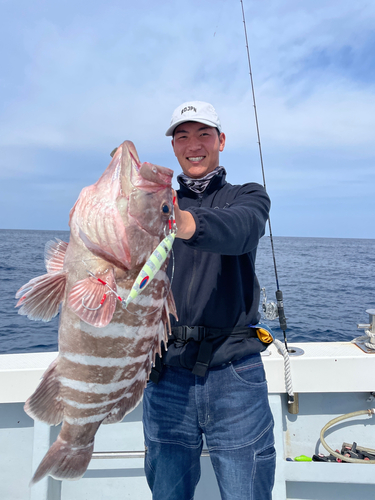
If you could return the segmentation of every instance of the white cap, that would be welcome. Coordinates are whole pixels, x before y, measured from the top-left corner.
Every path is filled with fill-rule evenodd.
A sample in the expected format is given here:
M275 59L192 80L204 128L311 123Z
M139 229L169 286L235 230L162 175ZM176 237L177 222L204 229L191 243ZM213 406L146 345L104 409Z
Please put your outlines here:
M177 107L173 113L170 125L165 135L168 136L172 136L175 128L182 123L190 121L194 121L217 128L221 134L221 125L220 120L213 106L208 103L200 101L189 101L191 102L186 102Z

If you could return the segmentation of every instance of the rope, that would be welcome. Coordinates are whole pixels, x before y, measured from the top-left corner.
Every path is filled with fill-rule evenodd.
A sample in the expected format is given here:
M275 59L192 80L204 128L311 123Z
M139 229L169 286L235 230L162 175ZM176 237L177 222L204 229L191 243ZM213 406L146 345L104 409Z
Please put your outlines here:
M354 338L351 342L352 343L354 343L358 341L365 341L369 339L371 340L369 341L371 342L364 342L364 345L368 348L372 350L375 350L375 343L370 339L374 339L375 337L375 333L374 333L369 330L365 330L365 335Z
M288 351L283 343L279 339L274 339L274 343L277 348L279 353L283 356L284 360L284 371L286 391L287 391L289 397L288 399L288 403L292 403L294 399L294 394L292 385L291 370L290 363L290 359Z
M369 348L370 349L375 350L375 344L372 339L375 339L375 333L374 333L369 330L365 330L365 333L368 338L369 336L370 342L365 342L365 346Z

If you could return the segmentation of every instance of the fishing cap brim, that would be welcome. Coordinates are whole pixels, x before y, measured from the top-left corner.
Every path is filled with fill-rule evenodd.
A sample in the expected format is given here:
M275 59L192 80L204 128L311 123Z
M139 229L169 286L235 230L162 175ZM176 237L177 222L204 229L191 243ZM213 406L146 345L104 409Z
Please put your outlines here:
M216 127L221 134L221 122L214 107L208 103L200 101L190 101L182 104L175 109L173 113L169 128L166 132L165 136L172 136L176 127L182 123L192 121L202 123L209 126Z

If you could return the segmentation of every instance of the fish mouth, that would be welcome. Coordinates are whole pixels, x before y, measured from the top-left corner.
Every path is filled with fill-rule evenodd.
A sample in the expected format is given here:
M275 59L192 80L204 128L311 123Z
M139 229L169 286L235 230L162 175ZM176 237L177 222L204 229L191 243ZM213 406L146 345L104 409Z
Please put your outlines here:
M172 182L173 172L171 169L145 162L140 166L139 173L143 178L143 179L157 185L165 187L170 187Z
M156 165L146 162L141 163L137 157L136 158L130 149L129 152L132 161L133 167L135 167L137 171L144 179L152 182L159 185L166 186L170 186L172 181L173 174L173 170L162 166Z
M163 188L169 188L172 184L173 170L146 162L141 163L134 145L131 141L126 141L122 144L126 159L125 162L130 163L130 181L134 188L137 188L151 192Z

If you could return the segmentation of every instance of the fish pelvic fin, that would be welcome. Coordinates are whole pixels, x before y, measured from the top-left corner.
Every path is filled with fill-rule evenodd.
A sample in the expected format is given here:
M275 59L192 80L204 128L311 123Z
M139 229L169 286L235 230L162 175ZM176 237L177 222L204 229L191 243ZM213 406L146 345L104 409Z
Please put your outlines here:
M59 436L55 442L50 448L38 467L31 480L30 486L41 480L44 476L49 475L56 479L63 480L78 480L84 475L90 462L93 451L94 441L84 446L73 446Z
M116 306L117 298L116 294L111 291L110 288L115 292L117 287L116 286L115 278L113 268L110 268L107 272L96 275L96 278L91 276L83 280L78 281L71 290L68 297L68 305L72 310L80 319L89 324L99 328L107 326L112 319Z
M57 369L58 357L49 367L44 374L40 383L35 391L27 400L24 406L25 411L32 419L37 419L50 425L57 425L63 420L63 407L60 396L60 383L57 374Z
M63 270L63 265L68 245L69 244L57 238L55 240L51 240L47 242L45 246L44 257L46 269L49 274L54 274Z
M59 306L63 299L66 287L67 275L64 271L53 274L48 273L31 280L20 288L16 294L16 298L19 299L15 307L20 307L18 313L24 315L33 320L40 320L47 322L57 315L59 311Z

